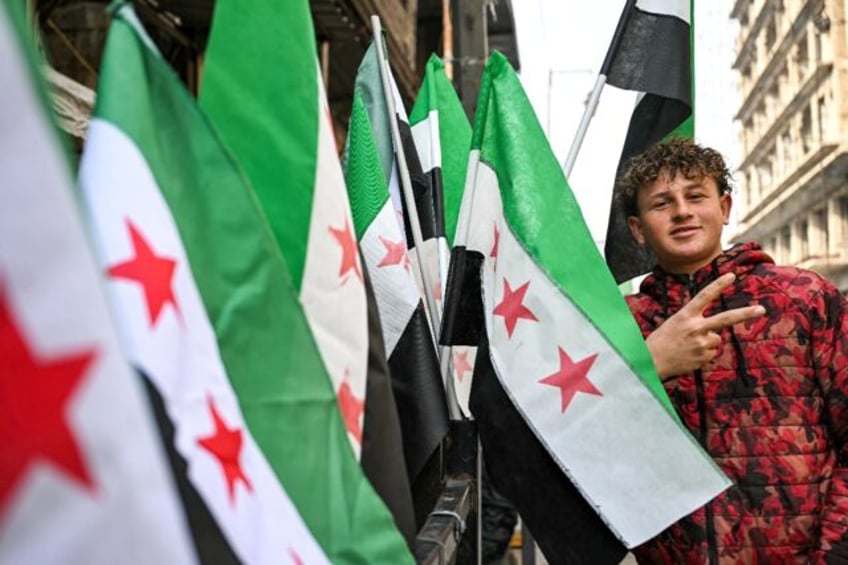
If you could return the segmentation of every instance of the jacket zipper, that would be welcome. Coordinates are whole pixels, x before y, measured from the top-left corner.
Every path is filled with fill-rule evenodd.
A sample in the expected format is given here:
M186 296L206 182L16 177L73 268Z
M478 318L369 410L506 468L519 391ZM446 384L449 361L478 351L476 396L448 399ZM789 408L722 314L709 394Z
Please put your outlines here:
M699 416L699 435L700 442L705 450L709 454L707 442L707 429L705 399L705 388L702 371L699 369L695 371L698 410ZM716 565L718 561L713 515L713 511L711 502L707 502L705 506L705 515L708 556L709 564ZM689 281L689 286L690 300L695 296L697 289L694 280L690 274Z

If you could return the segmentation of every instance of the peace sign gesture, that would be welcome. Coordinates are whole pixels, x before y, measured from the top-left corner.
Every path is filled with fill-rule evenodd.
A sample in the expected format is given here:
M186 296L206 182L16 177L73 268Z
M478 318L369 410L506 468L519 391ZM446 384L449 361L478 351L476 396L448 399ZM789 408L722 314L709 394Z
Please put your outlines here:
M706 318L703 313L735 279L733 272L721 276L703 289L687 304L663 323L647 338L646 342L658 374L663 379L697 370L716 357L721 341L719 333L723 328L762 316L766 309L761 305L743 307L719 313Z

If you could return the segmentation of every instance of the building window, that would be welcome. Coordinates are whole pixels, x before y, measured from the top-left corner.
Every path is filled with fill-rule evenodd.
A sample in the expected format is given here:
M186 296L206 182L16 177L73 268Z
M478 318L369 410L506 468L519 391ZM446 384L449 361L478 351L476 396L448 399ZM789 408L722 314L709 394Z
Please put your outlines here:
M803 78L807 74L809 63L809 58L807 42L807 35L806 33L801 36L796 48L796 60L799 70L799 76Z
M781 149L779 162L781 171L784 174L790 170L792 162L792 145L791 134L788 126L781 134Z
M805 155L811 150L813 141L812 118L812 111L809 105L807 105L802 113L801 126L801 138L803 151Z
M809 241L810 237L809 232L809 223L805 220L800 223L798 232L799 238L800 255L799 259L804 260L810 256Z
M780 248L781 262L785 263L789 263L791 260L791 229L788 225L781 230L780 239Z
M817 115L819 131L819 140L823 143L826 137L826 133L828 129L827 124L827 112L826 99L824 96L820 96L817 101Z
M826 208L821 208L814 211L812 217L813 222L811 239L812 249L812 254L816 256L827 256L828 252L828 237L827 214Z
M766 51L769 52L771 51L775 43L777 35L777 31L776 22L773 14L769 21L766 30L765 38L766 44Z

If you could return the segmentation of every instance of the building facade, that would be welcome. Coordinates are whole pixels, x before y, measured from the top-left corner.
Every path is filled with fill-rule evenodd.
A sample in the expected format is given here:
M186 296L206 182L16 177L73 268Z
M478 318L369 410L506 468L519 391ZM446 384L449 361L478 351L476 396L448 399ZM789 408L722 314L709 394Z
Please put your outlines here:
M740 106L736 116L741 126L741 158L736 175L738 191L734 201L739 222L734 241L759 241L778 263L795 265L812 269L834 280L843 291L848 291L848 39L845 22L846 4L845 0L735 0L731 14L740 23L734 67L739 74Z

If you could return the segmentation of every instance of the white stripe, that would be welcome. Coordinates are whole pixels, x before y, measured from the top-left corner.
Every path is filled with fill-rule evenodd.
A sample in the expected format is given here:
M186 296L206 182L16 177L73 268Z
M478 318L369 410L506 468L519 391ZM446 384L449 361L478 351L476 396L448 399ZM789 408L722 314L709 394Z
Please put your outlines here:
M425 120L411 126L411 131L420 160L423 172L427 173L435 168L440 168L442 162L439 133L440 135L438 112L432 109Z
M365 402L368 344L367 305L363 281L352 273L340 278L341 248L328 229L348 226L355 240L348 196L329 121L329 112L319 76L316 72L320 90L317 102L319 110L317 167L306 257L300 299L323 360L333 382L334 390L338 393L344 382L348 384L356 398ZM349 432L348 437L358 459L361 452L361 445ZM357 255L357 263L361 274L363 266ZM364 420L364 412L360 419L360 428Z
M412 274L409 254L406 251L406 245L398 227L391 202L387 201L365 232L360 243L374 290L380 317L387 357L390 357L421 299ZM384 241L396 243L403 247L405 259L398 264L379 266L388 253Z
M35 461L24 472L2 511L0 526L0 562L38 564L75 562L97 564L132 563L193 563L195 558L186 524L144 394L120 351L109 317L97 270L80 222L65 155L45 112L4 7L0 7L0 64L5 80L0 99L0 180L3 202L0 206L0 294L33 356L42 362L90 351L95 357L65 405L65 420L94 486L88 488L46 460ZM0 368L0 381L14 376ZM35 438L19 437L13 441L28 442ZM0 448L7 453L13 446L5 445Z
M689 0L637 0L636 8L642 11L651 13L657 15L674 16L688 24L691 22L691 6Z
M92 218L104 273L111 266L131 259L134 255L126 222L132 221L157 254L177 260L172 286L179 312L170 304L164 307L152 328L141 287L137 283L111 278L108 286L121 326L128 356L149 376L164 399L168 413L175 425L177 449L188 462L188 474L238 556L247 563L278 563L291 547L306 561L327 562L247 428L221 359L216 337L207 315L174 220L146 162L131 139L109 122L95 118L91 124L79 175L86 205ZM250 489L241 481L236 481L232 500L220 462L198 443L199 439L213 435L215 428L208 403L210 397L228 428L242 430L241 466L251 485Z
M619 538L630 548L650 539L676 520L706 503L731 484L673 419L589 320L546 276L524 250L505 223L496 173L481 161L476 177L472 235L468 246L485 253L483 289L486 325L490 340L492 362L501 381L526 420L569 477ZM560 369L558 347L562 347L575 363L594 354L598 355L587 376L604 396L578 392L563 414L559 388L538 382ZM528 281L530 285L523 303L539 321L520 319L509 338L503 317L492 314L496 305L503 299L503 280L509 281L513 291ZM494 223L498 223L500 234L497 260L488 257L492 244Z

